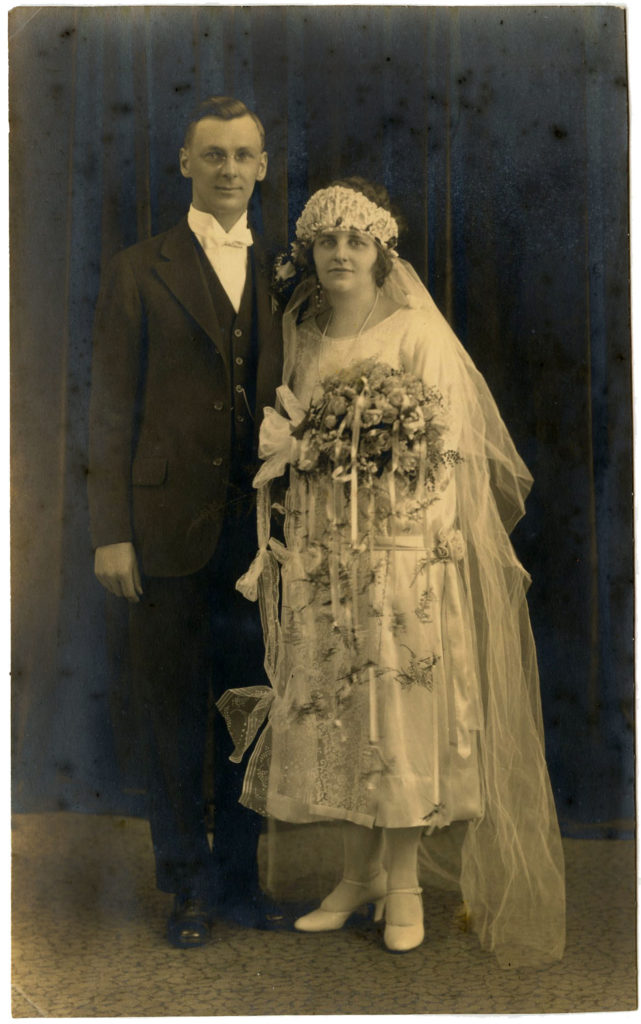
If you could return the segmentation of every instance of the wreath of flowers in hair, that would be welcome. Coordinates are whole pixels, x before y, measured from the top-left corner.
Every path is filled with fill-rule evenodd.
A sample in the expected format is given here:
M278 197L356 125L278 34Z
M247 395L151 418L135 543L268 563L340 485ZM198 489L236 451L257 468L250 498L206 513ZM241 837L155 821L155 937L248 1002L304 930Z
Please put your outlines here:
M321 232L334 229L363 231L385 248L391 256L397 256L396 247L398 236L398 225L391 213L370 200L361 192L342 186L331 186L314 193L305 206L296 224L296 238L291 244L291 255L283 253L276 257L273 270L272 291L282 301L287 301L304 273L301 257L304 250L309 247Z
M391 213L370 200L361 192L342 186L330 186L313 194L304 208L296 224L296 241L294 245L310 245L320 232L339 228L343 230L355 229L366 233L386 248L393 249L398 240L398 225Z

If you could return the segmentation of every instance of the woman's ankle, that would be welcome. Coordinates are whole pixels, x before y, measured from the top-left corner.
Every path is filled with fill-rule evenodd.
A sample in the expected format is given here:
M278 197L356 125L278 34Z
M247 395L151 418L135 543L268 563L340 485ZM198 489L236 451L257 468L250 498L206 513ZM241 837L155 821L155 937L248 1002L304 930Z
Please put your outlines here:
M419 882L416 873L407 873L397 874L393 872L388 872L388 891L412 889L419 887Z
M363 878L354 878L344 877L325 898L321 905L322 909L332 912L340 912L360 906L371 899L377 899L384 895L386 886L384 880L382 885L378 887L375 893L370 892L371 886L381 875L381 869Z
M368 884L377 878L385 871L381 861L367 863L358 867L354 867L350 870L345 869L343 873L343 878L361 884Z

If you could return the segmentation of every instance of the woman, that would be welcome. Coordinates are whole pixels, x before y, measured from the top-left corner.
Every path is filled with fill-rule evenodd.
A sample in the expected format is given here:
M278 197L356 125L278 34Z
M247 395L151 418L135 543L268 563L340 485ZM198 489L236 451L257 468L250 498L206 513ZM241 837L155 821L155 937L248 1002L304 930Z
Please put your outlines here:
M460 858L459 881L473 928L503 964L540 963L563 955L564 895L562 852L544 756L536 662L525 598L529 578L515 556L507 532L521 516L531 477L517 454L485 383L411 268L396 255L397 226L384 191L351 178L313 194L297 223L294 262L303 275L285 313L285 385L278 395L291 421L270 410L261 432L261 455L268 458L254 482L259 486L259 557L238 586L251 598L258 583L272 693L264 696L270 719L248 767L242 801L259 812L287 822L343 821L344 877L316 910L295 921L296 929L312 932L339 929L358 906L371 902L385 919L384 945L397 953L415 948L424 940L423 906L417 866L429 857L430 835L457 822L468 822ZM281 472L291 462L283 546L269 536L269 503L265 481ZM237 757L248 746L259 716L238 740ZM219 705L232 725L231 695Z

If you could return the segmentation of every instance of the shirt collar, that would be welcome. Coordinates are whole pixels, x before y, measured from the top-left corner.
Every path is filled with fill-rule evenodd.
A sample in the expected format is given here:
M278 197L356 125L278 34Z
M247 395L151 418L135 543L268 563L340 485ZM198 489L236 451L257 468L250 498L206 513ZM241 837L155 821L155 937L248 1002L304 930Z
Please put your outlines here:
M206 239L208 244L241 243L248 246L253 245L253 238L248 225L247 212L245 211L231 229L227 232L213 215L196 209L192 204L189 209L188 218L189 227L200 240Z

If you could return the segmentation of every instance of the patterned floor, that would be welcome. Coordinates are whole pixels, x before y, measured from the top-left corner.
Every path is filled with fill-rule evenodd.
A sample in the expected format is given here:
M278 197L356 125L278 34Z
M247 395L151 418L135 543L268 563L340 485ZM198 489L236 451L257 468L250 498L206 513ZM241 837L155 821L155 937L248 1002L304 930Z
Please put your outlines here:
M265 933L219 923L214 926L214 940L209 946L188 952L169 949L162 937L169 899L154 889L147 825L141 820L58 813L49 815L17 815L13 831L13 1017L218 1016L222 1015L323 1014L528 1013L633 1010L636 1006L636 895L634 843L626 840L566 840L568 911L568 946L563 962L545 970L503 971L480 949L474 935L459 930L456 894L441 890L425 893L427 939L421 948L404 956L392 956L383 949L379 926L369 922L332 934L306 935L287 930Z

